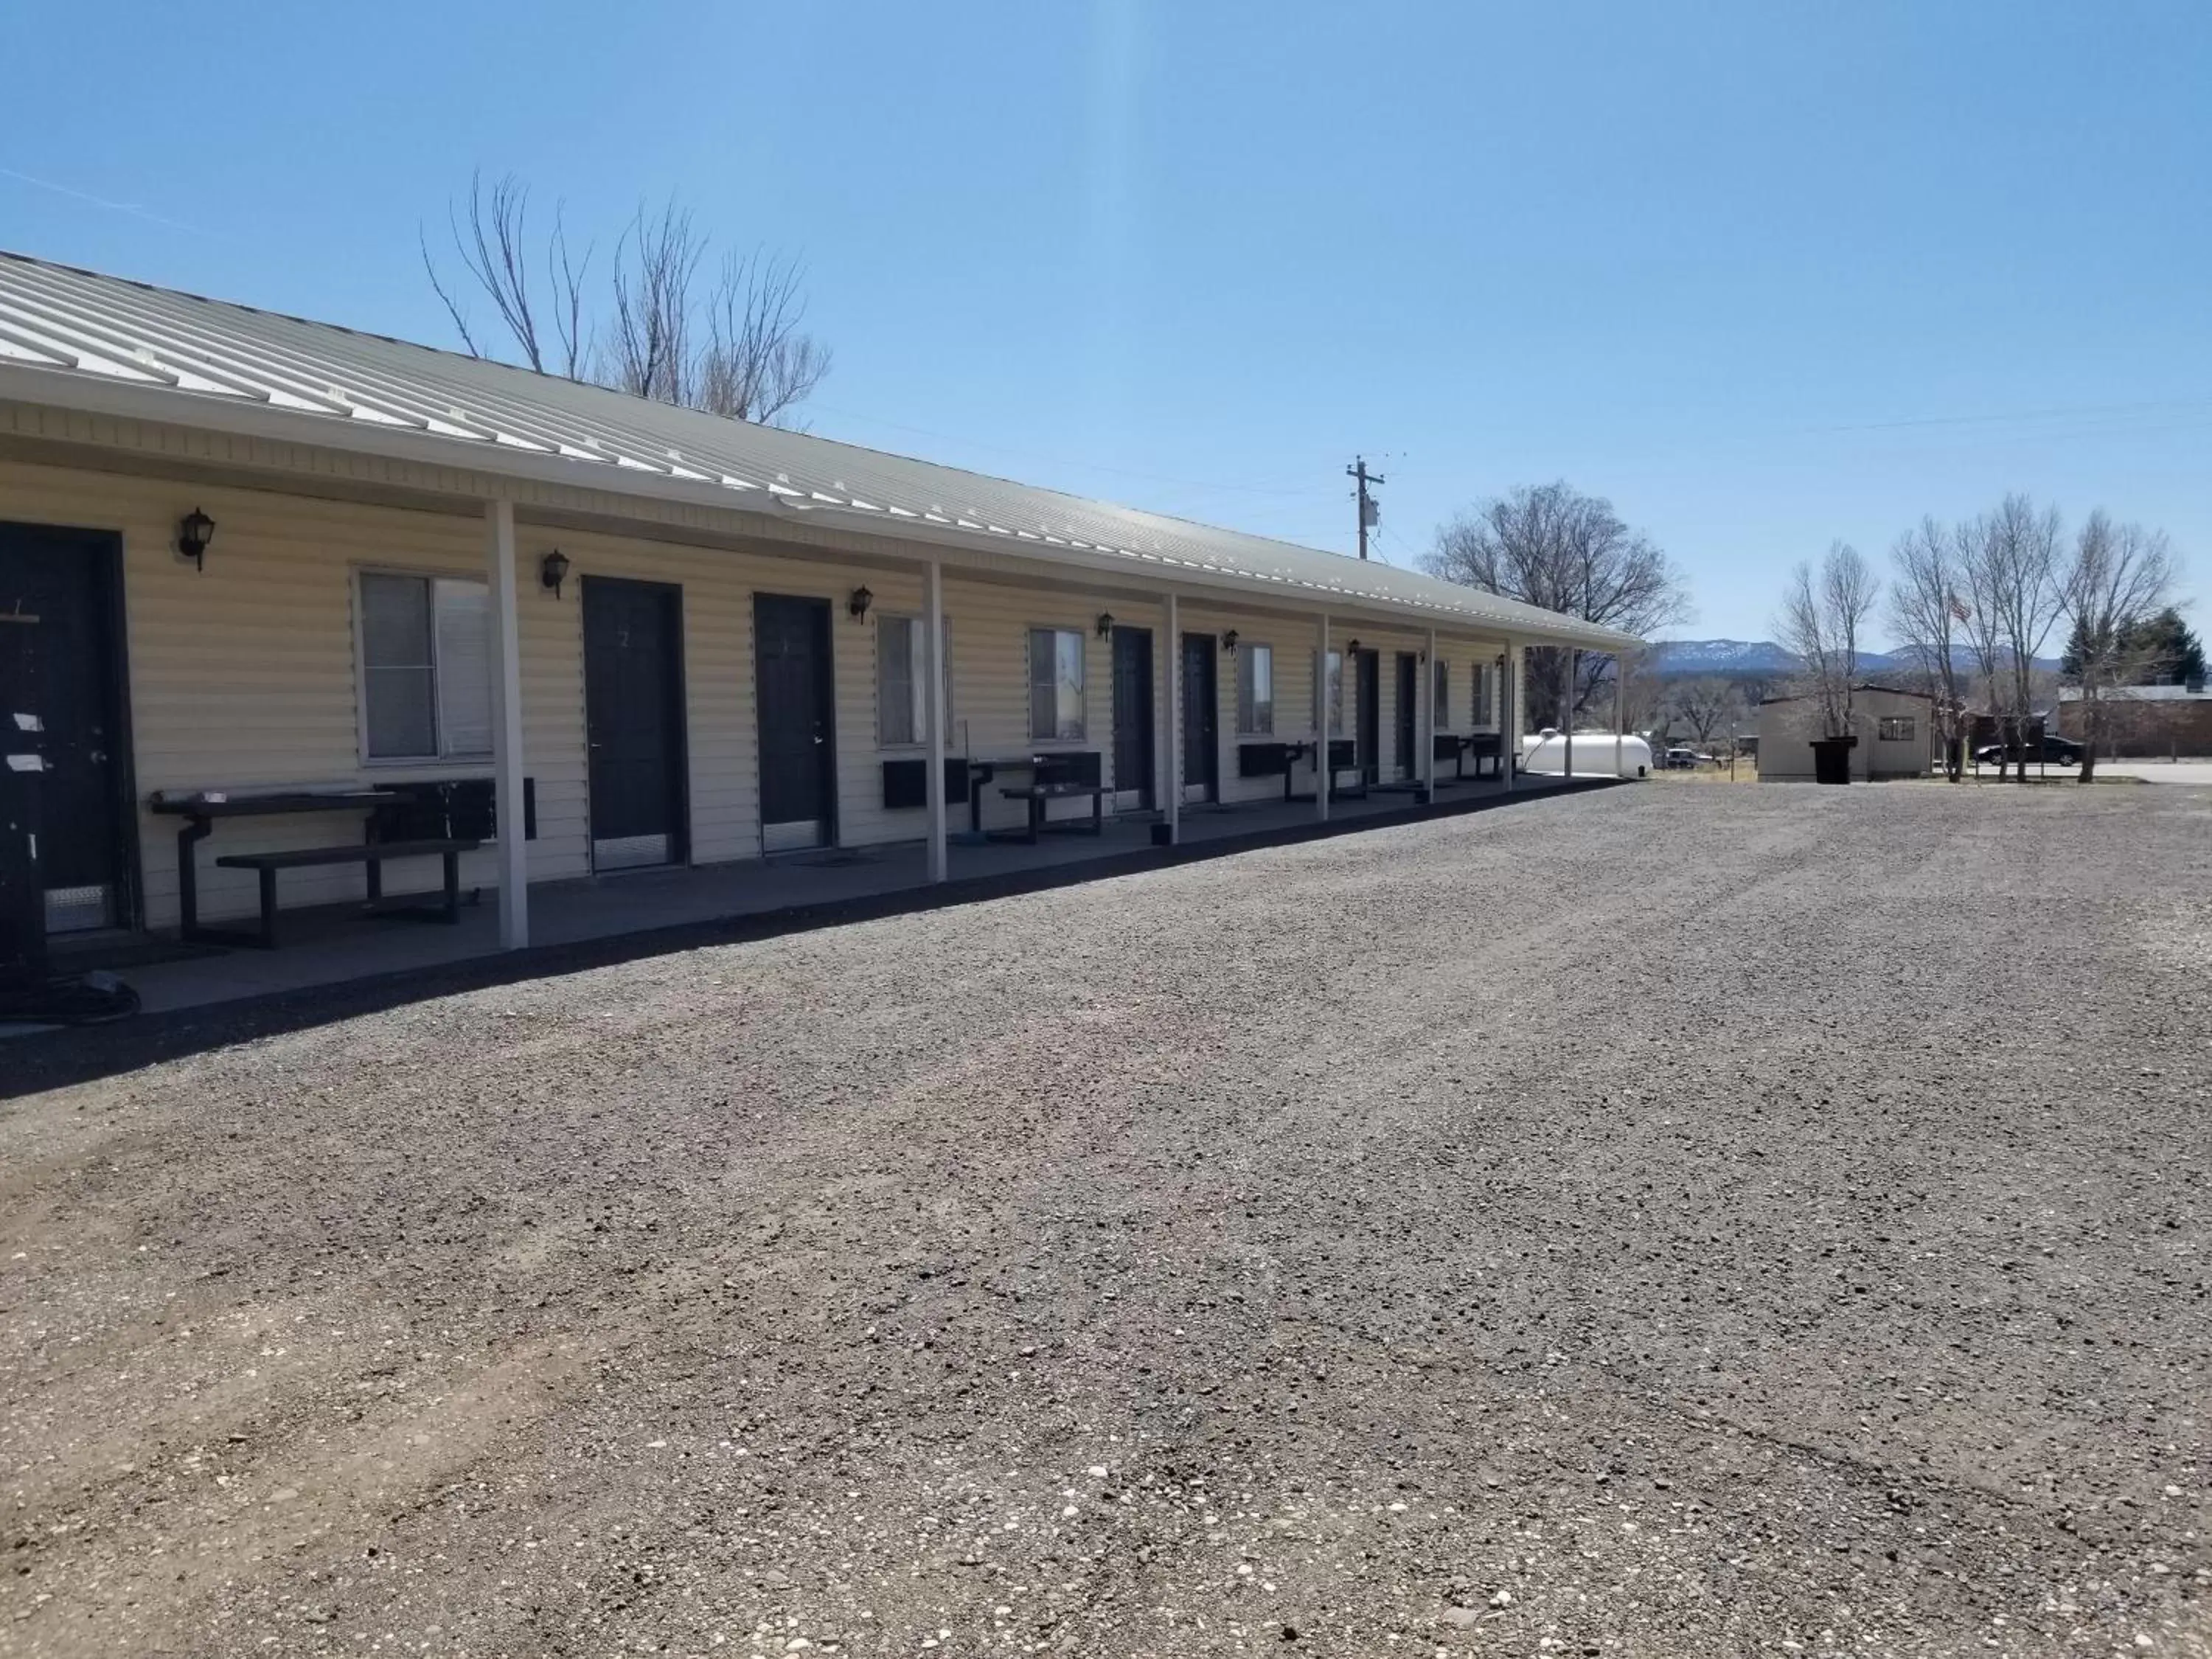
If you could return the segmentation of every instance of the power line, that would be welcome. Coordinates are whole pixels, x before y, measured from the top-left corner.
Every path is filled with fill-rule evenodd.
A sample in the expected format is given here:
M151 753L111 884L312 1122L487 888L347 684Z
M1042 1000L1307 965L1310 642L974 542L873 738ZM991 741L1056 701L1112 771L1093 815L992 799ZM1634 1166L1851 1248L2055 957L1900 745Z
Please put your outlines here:
M2069 418L2097 415L2143 415L2212 408L2212 399L2186 399L2143 403L2078 405L1989 414L1925 416L1791 428L1798 434L1824 434Z

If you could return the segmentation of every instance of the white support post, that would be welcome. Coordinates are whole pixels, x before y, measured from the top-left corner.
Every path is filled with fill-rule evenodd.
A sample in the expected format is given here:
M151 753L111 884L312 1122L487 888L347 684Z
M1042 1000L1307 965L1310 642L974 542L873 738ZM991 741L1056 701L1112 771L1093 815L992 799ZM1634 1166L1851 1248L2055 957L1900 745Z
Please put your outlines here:
M1425 801L1433 802L1435 784L1435 690L1438 645L1435 629L1428 631L1424 677L1417 692L1422 746L1418 758Z
M513 503L506 499L485 502L486 554L491 612L489 641L494 699L493 758L500 942L503 949L521 949L529 943L523 729L519 658L518 586Z
M933 884L945 882L949 875L945 768L947 736L945 676L943 580L941 561L933 557L927 562L925 578L927 623L926 655L928 691L926 798L928 825L928 879Z
M1322 822L1328 821L1330 791L1330 750L1328 663L1330 630L1328 614L1324 611L1319 618L1319 647L1316 666L1315 706L1316 734L1315 767L1316 776L1317 818Z
M1565 742L1564 776L1571 780L1573 775L1573 747L1576 694L1578 684L1580 648L1571 648L1568 659L1562 709L1562 727Z
M1620 775L1624 750L1625 697L1629 660L1625 651L1615 654L1615 666L1613 701L1613 720L1615 741L1613 775L1617 778Z
M1165 598L1166 695L1162 713L1164 730L1160 771L1164 779L1163 807L1166 845L1177 845L1179 839L1180 809L1182 797L1182 653L1177 596L1171 591Z
M1521 727L1522 660L1520 648L1508 640L1502 676L1500 719L1502 793L1512 792L1521 750Z

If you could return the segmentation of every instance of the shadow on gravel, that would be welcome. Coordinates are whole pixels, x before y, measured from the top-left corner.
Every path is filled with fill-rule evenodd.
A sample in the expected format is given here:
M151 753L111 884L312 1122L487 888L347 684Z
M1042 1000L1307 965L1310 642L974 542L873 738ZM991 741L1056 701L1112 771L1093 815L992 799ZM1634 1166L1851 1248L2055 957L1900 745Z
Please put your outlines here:
M1149 848L1073 863L969 878L834 902L800 906L512 952L137 1018L123 1024L35 1034L0 1042L0 1101L118 1074L164 1060L453 994L709 946L755 941L809 930L958 906L1393 826L1455 817L1616 787L1616 779L1588 779L1552 784L1540 792L1486 795L1362 817L1352 823L1316 823L1261 830L1173 848Z

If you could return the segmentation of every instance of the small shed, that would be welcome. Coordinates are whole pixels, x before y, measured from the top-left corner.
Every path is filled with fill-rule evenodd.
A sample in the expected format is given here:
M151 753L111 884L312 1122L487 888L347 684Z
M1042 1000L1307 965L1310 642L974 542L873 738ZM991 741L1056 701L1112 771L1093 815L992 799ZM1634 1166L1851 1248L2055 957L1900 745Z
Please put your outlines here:
M1850 752L1850 777L1853 781L1871 781L1927 776L1932 768L1935 749L1933 696L1865 683L1852 688L1853 732L1858 740ZM1792 695L1767 697L1759 705L1758 755L1760 781L1809 782L1815 779L1813 740L1824 735L1817 699L1810 696Z

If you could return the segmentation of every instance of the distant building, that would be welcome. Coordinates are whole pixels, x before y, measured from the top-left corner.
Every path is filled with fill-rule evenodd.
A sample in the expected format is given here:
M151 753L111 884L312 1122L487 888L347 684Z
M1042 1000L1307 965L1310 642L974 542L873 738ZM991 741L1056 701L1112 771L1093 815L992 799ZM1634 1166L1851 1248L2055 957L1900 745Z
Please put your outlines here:
M2212 754L2212 690L2203 685L2164 684L2105 688L2099 696L2103 705L2099 750L2107 757ZM2078 742L2087 738L2086 714L2080 688L2062 688L2057 714L2057 730Z
M1853 689L1853 725L1857 741L1850 753L1850 778L1856 782L1927 776L1935 754L1934 698L1923 694L1863 684ZM1759 707L1758 754L1760 781L1808 782L1814 781L1814 739L1824 736L1816 698L1784 695L1763 699Z

